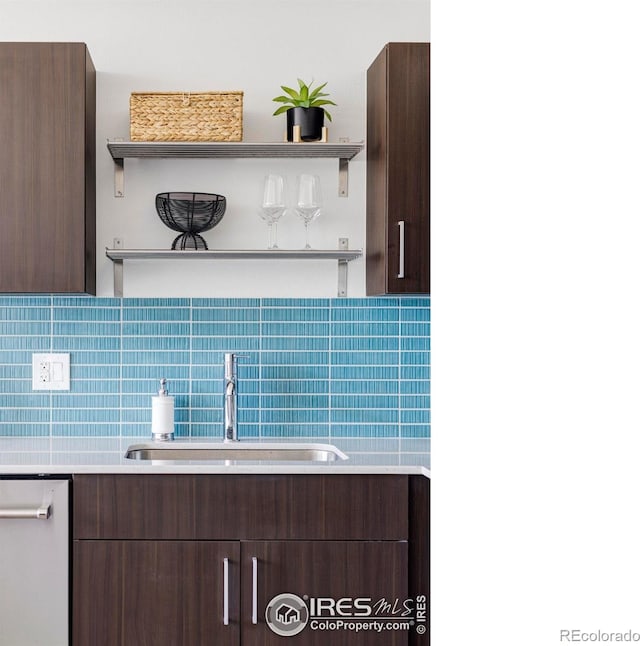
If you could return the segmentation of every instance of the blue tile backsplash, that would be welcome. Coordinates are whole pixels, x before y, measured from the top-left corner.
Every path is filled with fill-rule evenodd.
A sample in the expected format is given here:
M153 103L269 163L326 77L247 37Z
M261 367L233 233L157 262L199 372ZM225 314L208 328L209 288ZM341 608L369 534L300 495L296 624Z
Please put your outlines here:
M248 356L239 362L239 433L241 438L296 437L314 438L363 437L430 437L430 303L428 297L357 299L124 299L50 296L0 296L0 436L46 436L137 437L150 435L151 398L164 376L175 399L176 434L183 437L222 436L222 354L231 350ZM31 391L31 356L33 352L68 352L71 356L71 391Z

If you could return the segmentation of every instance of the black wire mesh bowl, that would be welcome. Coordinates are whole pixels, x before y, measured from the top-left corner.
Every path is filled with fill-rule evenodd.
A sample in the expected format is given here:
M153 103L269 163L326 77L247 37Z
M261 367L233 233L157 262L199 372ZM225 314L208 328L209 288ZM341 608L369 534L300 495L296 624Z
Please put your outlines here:
M220 222L226 210L226 198L220 195L206 193L168 192L157 194L156 199L156 209L162 222L172 230L182 232L174 240L171 247L172 250L208 250L208 245L199 233L210 230Z

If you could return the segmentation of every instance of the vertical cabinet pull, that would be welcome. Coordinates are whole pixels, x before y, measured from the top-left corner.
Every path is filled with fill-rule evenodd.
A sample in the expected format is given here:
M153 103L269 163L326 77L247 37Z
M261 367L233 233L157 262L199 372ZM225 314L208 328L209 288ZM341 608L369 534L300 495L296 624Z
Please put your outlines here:
M229 559L225 557L223 561L223 624L228 627L229 624Z
M397 278L401 279L405 278L405 221L398 221L399 231L399 265Z
M254 625L258 623L258 587L257 589L258 581L258 561L257 557L252 557L252 616L251 620Z

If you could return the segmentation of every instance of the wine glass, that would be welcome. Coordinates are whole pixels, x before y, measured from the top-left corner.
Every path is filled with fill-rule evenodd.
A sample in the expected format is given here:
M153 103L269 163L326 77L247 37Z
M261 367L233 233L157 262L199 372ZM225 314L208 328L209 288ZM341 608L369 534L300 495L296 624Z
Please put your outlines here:
M277 222L285 212L286 208L286 190L285 179L280 175L270 174L265 176L263 184L262 201L259 213L260 217L268 224L268 249L277 249Z
M295 208L296 214L304 220L305 230L305 249L311 249L308 237L308 225L320 215L322 207L322 197L321 193L320 180L317 175L303 174L298 176L297 181L296 203Z

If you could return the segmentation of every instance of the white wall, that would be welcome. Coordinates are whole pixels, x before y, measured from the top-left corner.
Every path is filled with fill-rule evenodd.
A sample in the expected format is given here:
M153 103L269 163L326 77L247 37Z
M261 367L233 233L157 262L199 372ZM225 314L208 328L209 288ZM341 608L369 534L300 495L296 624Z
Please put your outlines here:
M98 296L112 295L112 263L102 254L116 236L124 239L125 248L168 248L175 235L159 221L153 204L156 192L187 189L225 194L229 204L223 221L205 236L211 248L265 248L268 233L256 210L260 182L265 171L276 170L292 180L300 170L316 172L321 176L326 206L323 215L310 226L311 246L336 249L338 237L347 236L353 249L365 247L365 152L359 154L350 164L350 197L337 197L337 160L125 160L125 198L113 197L113 164L104 142L110 138L128 138L128 102L131 91L183 90L187 91L244 90L244 141L282 141L285 116L271 117L276 105L271 102L281 84L294 85L297 77L328 83L327 89L339 106L332 109L331 140L347 137L354 141L365 140L365 71L384 44L390 41L429 41L429 0L296 0L179 0L0 0L0 41L86 41L97 70L97 196ZM336 296L336 263L241 261L183 263L155 262L125 264L125 296ZM280 247L297 248L304 245L303 224L292 214L286 214L279 224ZM364 296L364 259L350 263L349 296Z

